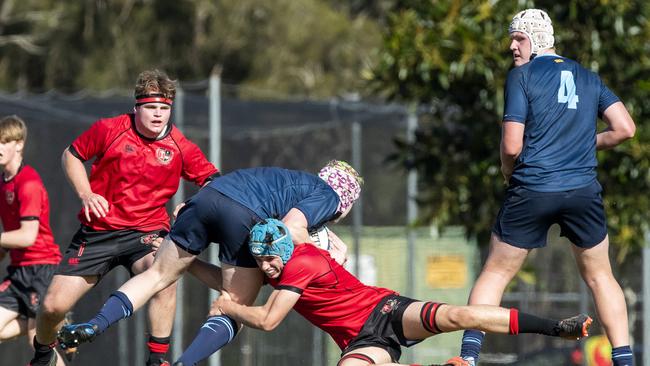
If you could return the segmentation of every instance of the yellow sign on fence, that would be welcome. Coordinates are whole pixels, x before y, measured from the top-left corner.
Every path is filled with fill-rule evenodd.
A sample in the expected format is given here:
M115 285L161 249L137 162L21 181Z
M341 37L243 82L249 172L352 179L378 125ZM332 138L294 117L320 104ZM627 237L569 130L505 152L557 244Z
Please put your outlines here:
M426 278L428 286L435 289L439 289L462 288L466 286L467 276L468 269L466 259L463 255L436 255L427 257L427 271Z

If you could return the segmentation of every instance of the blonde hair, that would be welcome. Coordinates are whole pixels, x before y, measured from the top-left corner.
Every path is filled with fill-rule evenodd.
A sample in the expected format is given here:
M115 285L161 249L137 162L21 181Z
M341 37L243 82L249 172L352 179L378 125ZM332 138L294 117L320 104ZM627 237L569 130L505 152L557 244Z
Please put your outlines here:
M175 80L170 79L166 73L157 69L143 71L139 76L136 83L134 95L136 97L153 94L162 94L163 97L174 100L176 92L176 84Z
M10 115L0 119L0 143L5 143L13 141L19 141L26 142L27 136L27 128L25 122L21 118L16 115Z

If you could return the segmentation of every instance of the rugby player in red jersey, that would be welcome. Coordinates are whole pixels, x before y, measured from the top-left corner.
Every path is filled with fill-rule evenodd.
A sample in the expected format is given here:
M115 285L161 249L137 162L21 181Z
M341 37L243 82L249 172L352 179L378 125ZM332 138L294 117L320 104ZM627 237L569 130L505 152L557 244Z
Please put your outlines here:
M140 73L136 84L134 112L99 120L75 140L63 153L62 162L65 173L83 205L79 217L81 227L74 236L53 279L37 318L36 352L31 366L45 365L52 356L52 348L64 314L106 274L118 265L124 266L133 275L143 272L153 264L153 255L162 238L169 231L170 225L165 205L177 190L181 177L202 186L220 173L205 157L198 147L187 139L169 120L176 90L174 81L161 71L151 70ZM147 343L150 353L147 365L170 365L164 358L168 349L175 308L175 284L152 297L149 306L150 337ZM83 162L94 159L89 178Z
M27 136L27 125L18 117L14 115L5 117L0 120L0 167L2 171L2 179L0 183L0 219L4 232L0 232L0 260L9 252L10 262L7 270L8 274L0 284L0 343L25 334L30 340L34 337L36 324L36 313L39 306L61 257L58 245L54 241L49 222L49 200L47 192L39 175L35 169L23 163L23 153ZM64 365L62 359L57 365Z
M294 245L286 226L279 220L267 219L254 226L250 233L249 249L267 278L267 282L275 288L264 306L245 306L230 300L226 292L214 302L210 315L226 315L250 327L269 331L274 329L293 308L309 321L331 335L343 352L337 366L397 365L401 354L401 346L409 347L435 334L471 328L488 332L509 334L534 333L573 339L584 337L592 320L587 315L580 315L560 321L539 317L512 309L483 305L459 306L433 302L424 302L401 296L396 292L388 289L365 285L330 257L328 252L311 245ZM448 361L447 365L462 366L468 362L456 357ZM212 275L199 278L218 278L219 268L211 265ZM209 286L218 288L218 281L206 282ZM175 365L190 366L186 364L176 363Z

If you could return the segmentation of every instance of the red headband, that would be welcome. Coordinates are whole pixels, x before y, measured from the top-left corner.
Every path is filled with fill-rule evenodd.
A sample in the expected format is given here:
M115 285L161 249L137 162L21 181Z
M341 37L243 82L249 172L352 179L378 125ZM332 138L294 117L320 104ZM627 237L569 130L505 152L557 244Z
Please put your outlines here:
M148 103L161 103L166 104L171 106L173 104L173 100L168 98L157 96L143 96L141 97L137 97L136 100L136 106L137 106Z

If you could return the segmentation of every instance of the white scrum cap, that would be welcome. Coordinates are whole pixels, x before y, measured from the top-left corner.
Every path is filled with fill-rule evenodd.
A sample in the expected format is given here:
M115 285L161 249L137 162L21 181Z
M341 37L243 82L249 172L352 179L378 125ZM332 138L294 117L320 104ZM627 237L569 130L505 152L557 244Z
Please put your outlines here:
M518 32L525 33L531 42L532 49L532 53L537 53L542 50L554 47L554 32L551 19L545 11L538 9L527 9L515 15L509 27L509 33Z

